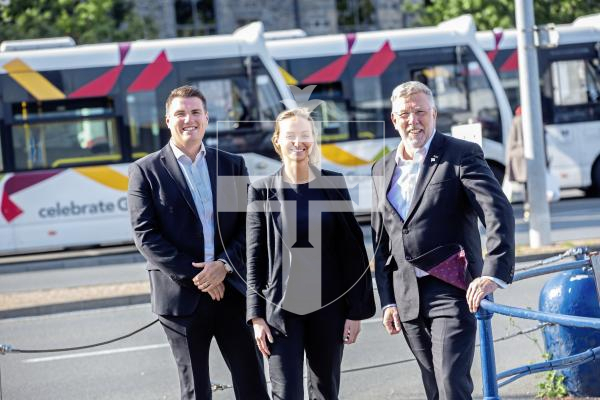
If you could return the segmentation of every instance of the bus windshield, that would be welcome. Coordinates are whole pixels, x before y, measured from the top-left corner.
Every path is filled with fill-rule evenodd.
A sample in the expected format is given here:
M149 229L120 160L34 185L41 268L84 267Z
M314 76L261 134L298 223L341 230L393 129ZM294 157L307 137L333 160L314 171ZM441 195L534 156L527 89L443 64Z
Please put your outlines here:
M112 103L109 99L73 100L45 102L24 102L13 104L13 114L12 139L15 169L22 170L63 167L74 164L116 162L121 160L121 152Z

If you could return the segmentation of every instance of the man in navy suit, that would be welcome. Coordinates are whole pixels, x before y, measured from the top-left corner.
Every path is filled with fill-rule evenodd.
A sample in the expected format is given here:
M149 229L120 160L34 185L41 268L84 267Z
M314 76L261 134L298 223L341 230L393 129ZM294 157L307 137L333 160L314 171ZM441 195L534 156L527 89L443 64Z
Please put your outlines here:
M471 399L473 387L470 371L474 354L476 323L473 315L483 298L499 287L504 287L512 281L514 269L514 220L512 208L484 159L482 149L476 144L450 137L435 130L437 112L431 90L421 82L407 82L395 88L392 94L392 121L402 140L397 149L373 165L373 208L372 221L376 279L383 312L383 324L390 335L402 332L419 365L428 399ZM478 219L485 225L487 236L487 256L483 261L478 226Z
M129 170L128 203L136 246L146 259L150 282L152 307L164 328L178 367L182 399L210 399L209 355L210 343L215 338L231 373L236 399L268 399L262 361L256 349L252 332L245 320L246 271L245 262L245 214L241 212L217 212L216 203L224 199L246 205L248 174L242 157L204 146L203 139L208 122L205 96L193 86L183 86L173 90L166 101L166 123L171 132L171 139L165 147L133 163ZM218 184L217 179L224 176L239 183L226 185Z

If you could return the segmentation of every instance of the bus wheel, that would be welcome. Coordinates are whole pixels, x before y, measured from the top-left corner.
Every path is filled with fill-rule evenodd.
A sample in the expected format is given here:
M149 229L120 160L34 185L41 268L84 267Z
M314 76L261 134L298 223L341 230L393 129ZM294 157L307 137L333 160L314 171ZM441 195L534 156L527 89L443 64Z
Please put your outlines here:
M594 163L592 170L591 176L592 180L592 185L585 191L588 196L600 197L600 157Z
M504 176L505 170L502 166L494 162L487 161L490 168L492 172L500 184L502 184Z

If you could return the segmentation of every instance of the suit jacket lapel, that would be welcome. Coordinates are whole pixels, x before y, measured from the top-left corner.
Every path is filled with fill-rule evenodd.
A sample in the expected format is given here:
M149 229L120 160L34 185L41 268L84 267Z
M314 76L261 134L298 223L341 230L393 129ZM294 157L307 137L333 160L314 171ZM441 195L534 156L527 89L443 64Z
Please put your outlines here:
M191 192L186 181L173 152L168 143L161 151L161 160L170 176L175 182L177 187L180 191L184 198L196 217L200 221Z
M217 186L217 157L216 150L206 147L206 162L208 170L210 181L212 197L213 218L214 231L216 235L218 223L218 216L216 207L217 197L220 195L217 191L218 184Z
M382 178L384 183L384 187L383 196L385 196L385 205L388 209L387 211L393 210L397 212L398 217L401 219L400 215L394 207L389 200L387 195L390 189L392 184L394 184L393 179L394 173L397 165L395 159L396 151L389 153L386 157L384 167L384 175ZM375 207L378 205L374 205Z
M267 190L266 206L271 219L272 219L272 224L277 231L280 237L282 237L282 220L281 222L283 206L285 200L284 196L283 187L282 167L273 175L270 178Z
M406 220L409 220L420 202L425 190L438 166L443 152L443 146L444 138L442 133L435 132L429 149L425 157L415 186L415 190Z

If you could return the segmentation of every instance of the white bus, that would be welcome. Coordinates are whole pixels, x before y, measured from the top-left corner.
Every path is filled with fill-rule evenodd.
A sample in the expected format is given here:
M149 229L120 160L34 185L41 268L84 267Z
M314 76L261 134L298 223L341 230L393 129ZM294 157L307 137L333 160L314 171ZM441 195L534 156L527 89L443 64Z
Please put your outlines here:
M274 160L264 156L273 152L270 140L274 118L284 107L280 100L290 97L289 90L264 44L262 23L252 23L231 35L76 46L62 41L43 40L38 42L3 43L0 55L0 254L9 254L132 242L126 200L128 163L160 148L168 141L169 133L164 124L164 101L173 88L185 84L195 85L206 94L211 121L207 129L206 143L216 144L217 121L237 121L218 124L218 148L246 154L250 173L259 175L270 172Z
M555 176L559 177L561 188L577 188L586 190L590 194L600 195L600 14L578 18L571 24L556 26L555 31L558 35L558 40L553 47L537 48L543 118L546 134L546 145L551 170ZM500 78L505 89L513 110L519 105L519 87L517 45L517 38L515 30L477 32L477 40L486 51Z
M351 176L369 176L371 164L384 154L397 146L399 138L390 121L390 96L394 87L403 81L416 80L425 83L432 89L438 109L438 129L448 134L454 126L472 123L480 124L483 136L483 148L487 161L500 181L504 172L504 159L503 140L510 126L512 113L499 79L486 55L476 41L474 21L470 16L463 16L432 27L307 37L302 37L296 33L290 38L285 38L285 32L273 35L274 40L267 40L267 47L279 65L282 73L288 83L303 88L316 85L310 98L324 101L317 109L317 119L323 120L322 149L323 166L341 171L351 180ZM359 211L368 211L370 200L362 199Z

